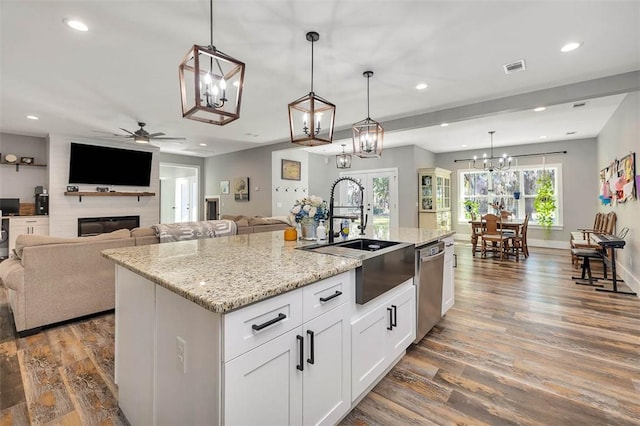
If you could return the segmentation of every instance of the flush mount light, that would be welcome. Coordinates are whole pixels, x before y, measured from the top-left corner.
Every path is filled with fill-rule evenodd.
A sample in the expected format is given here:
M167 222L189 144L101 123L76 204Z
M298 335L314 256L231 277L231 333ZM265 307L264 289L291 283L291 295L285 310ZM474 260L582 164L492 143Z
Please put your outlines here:
M384 130L380 123L370 118L369 109L369 80L374 75L373 71L366 71L362 74L367 80L367 118L356 123L352 127L353 154L361 158L379 158L382 153L382 149L384 134Z
M441 127L445 127L449 126L449 124L445 122L446 123L441 123L440 125Z
M427 88L429 86L425 83L418 83L420 84L416 85L416 89L419 90L423 90Z
M578 49L583 44L580 42L570 42L566 44L559 50L564 53L565 53Z
M244 63L216 49L213 43L213 0L210 0L210 42L209 46L194 45L185 56L179 67L179 74L182 110L183 117L189 119L217 125L225 125L239 118L245 68Z
M27 115L26 118L32 120L39 120L39 117L38 117L34 115Z
M538 112L545 111L546 109L546 107L538 107L533 110L534 112Z
M83 32L87 32L88 30L88 26L82 22L77 20L64 18L63 21L64 24L77 31Z
M308 94L292 102L288 106L289 116L290 136L291 142L297 144L305 146L317 146L332 143L334 128L335 110L336 108L334 104L315 94L313 90L314 52L314 43L319 40L319 33L312 31L306 34L306 40L311 42L311 88Z

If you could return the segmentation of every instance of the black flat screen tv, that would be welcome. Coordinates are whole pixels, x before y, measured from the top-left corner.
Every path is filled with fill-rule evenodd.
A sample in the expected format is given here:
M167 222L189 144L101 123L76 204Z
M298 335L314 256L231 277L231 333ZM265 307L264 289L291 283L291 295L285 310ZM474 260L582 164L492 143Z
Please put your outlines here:
M95 184L137 186L150 186L150 181L152 158L152 152L123 149L101 146L71 143L70 155L69 178L69 184Z

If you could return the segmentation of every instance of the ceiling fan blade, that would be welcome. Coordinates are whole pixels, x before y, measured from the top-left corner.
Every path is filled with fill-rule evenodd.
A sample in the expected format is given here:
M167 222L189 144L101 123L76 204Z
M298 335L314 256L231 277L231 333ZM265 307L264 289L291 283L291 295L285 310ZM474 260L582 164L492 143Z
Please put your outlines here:
M132 132L126 129L122 128L119 128L122 130L131 135L135 135L134 136L136 135Z
M119 137L127 137L127 135L117 134L109 132L102 131L92 130L92 132L105 134L110 136Z
M153 140L186 140L186 138L182 137L154 137Z
M158 133L148 134L148 136L152 138L155 137L160 136L164 136L165 134L166 133L159 132Z

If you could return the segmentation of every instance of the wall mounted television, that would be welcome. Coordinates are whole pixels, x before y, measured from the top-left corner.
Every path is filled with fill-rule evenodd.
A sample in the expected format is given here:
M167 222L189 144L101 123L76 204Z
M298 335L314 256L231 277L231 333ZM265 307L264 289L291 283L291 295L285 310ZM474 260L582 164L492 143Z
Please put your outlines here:
M152 153L148 152L76 143L70 143L69 184L96 184L138 186L150 186L150 181L152 161Z

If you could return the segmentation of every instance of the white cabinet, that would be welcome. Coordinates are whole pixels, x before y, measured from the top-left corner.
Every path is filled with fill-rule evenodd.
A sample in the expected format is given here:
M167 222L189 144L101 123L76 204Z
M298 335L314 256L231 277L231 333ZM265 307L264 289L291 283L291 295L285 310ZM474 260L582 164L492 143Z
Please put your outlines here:
M49 218L46 216L35 216L21 217L17 216L9 218L9 253L12 253L15 247L15 243L17 236L22 234L35 235L49 235Z
M416 337L416 319L415 287L411 278L401 285L368 303L359 307L351 322L352 372L352 402L357 399L380 378L380 377L406 349Z
M455 297L454 266L455 255L454 252L454 238L453 236L443 239L445 246L444 266L443 275L442 308L441 314L444 316L449 309L454 305Z
M440 168L423 168L418 170L419 188L418 200L419 208L419 227L428 229L447 230L451 230L451 215L450 211L451 207L451 171Z
M302 325L262 344L225 363L224 368L224 395L232 397L225 398L224 409L224 423L229 425L272 424L284 425L289 424L336 424L351 408L350 389L351 348L350 343L350 302L354 291L352 272L327 279L293 292L265 301L269 302L287 296L289 301L276 309L266 305L264 311L275 321L289 308L291 312L301 311L305 321ZM256 315L263 302L235 312L231 320L236 321L238 317L253 318L263 318ZM253 333L267 332L271 327L287 329L284 318ZM256 323L259 329L267 321ZM291 293L295 293L296 300L291 300Z

